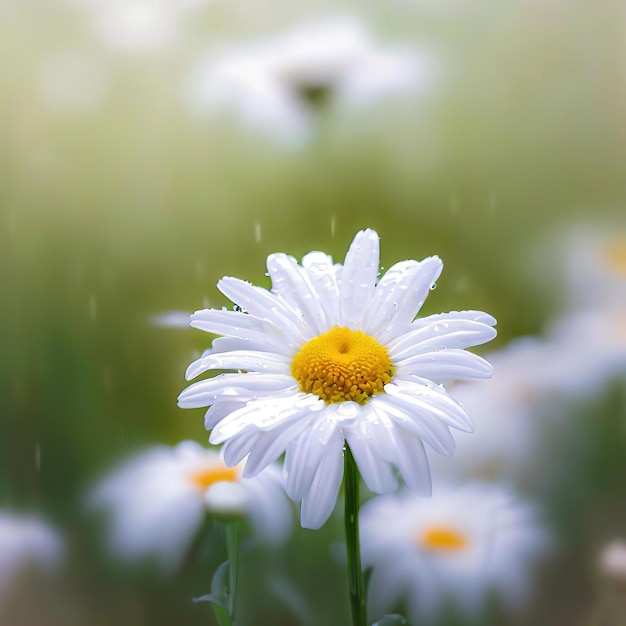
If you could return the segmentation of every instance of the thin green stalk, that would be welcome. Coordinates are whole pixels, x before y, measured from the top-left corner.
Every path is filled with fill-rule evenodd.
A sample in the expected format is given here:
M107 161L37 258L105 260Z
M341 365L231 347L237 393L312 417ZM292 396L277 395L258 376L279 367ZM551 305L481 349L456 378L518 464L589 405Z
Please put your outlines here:
M229 563L229 582L228 605L228 611L232 623L235 624L235 604L237 592L238 575L239 553L238 533L239 527L239 521L235 520L226 524L226 538L227 552Z
M349 589L352 617L352 626L367 626L366 617L366 601L364 580L361 565L359 530L358 521L360 501L359 492L360 474L350 449L346 444L344 457L345 513L345 522Z

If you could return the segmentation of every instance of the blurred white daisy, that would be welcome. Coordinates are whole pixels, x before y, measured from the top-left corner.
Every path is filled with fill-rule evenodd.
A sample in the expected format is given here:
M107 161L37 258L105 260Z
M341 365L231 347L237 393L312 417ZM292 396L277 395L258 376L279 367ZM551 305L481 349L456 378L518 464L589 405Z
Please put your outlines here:
M312 135L317 115L326 104L352 108L371 105L388 96L419 93L434 81L436 64L432 55L423 50L407 46L386 46L375 43L363 23L352 17L341 17L305 25L268 39L208 50L191 74L185 93L185 98L191 109L201 115L234 110L244 123L288 145L300 145Z
M189 380L211 369L234 369L240 373L226 373L195 383L179 394L179 406L187 408L210 406L204 419L213 444L223 444L224 461L232 466L247 457L244 475L253 476L286 450L284 469L287 493L294 501L302 500L301 520L304 527L318 528L328 519L335 505L343 474L343 447L347 440L366 485L375 493L390 492L397 487L396 466L409 487L419 492L430 492L430 478L424 442L443 454L452 454L455 443L449 428L471 431L471 419L440 383L448 379L490 378L493 369L484 359L464 349L490 341L496 335L494 317L479 311L452 312L414 319L444 267L437 256L395 263L379 280L379 236L367 229L356 234L342 267L321 251L306 254L300 266L293 257L281 253L269 255L266 266L273 285L269 291L229 276L218 282L218 289L241 310L205 309L192 314L191 326L221 335L201 358L190 365L185 374Z
M556 319L549 328L550 335L554 350L566 356L571 387L577 395L596 393L602 390L608 382L626 374L626 302L622 308L617 306L602 308L579 310Z
M64 550L63 542L58 533L37 517L23 515L7 511L0 511L0 601L7 593L15 580L31 568L42 573L52 573L60 566Z
M42 60L37 76L41 96L47 105L71 113L86 111L99 105L106 96L111 84L111 73L110 68L104 59L90 51L74 48L68 48L49 54Z
M616 225L580 224L568 230L562 238L564 280L567 291L566 295L567 303L570 307L592 307L596 308L617 307L626 310L626 224Z
M453 475L459 478L470 475L488 478L521 478L536 469L538 456L544 451L542 441L550 425L547 417L562 414L563 401L579 398L585 383L579 379L586 373L582 360L572 358L572 349L563 342L556 342L535 337L522 337L513 341L503 348L485 355L496 371L493 379L482 383L463 382L453 385L452 394L472 417L476 433L471 436L461 432L456 439L457 446L454 459L433 459L433 475Z
M608 579L622 583L626 583L626 541L619 539L615 539L606 545L600 553L598 563L601 574Z
M190 10L204 3L203 0L73 0L73 3L83 7L88 10L95 32L99 39L112 48L129 53L149 53L164 47L170 46L178 40L187 14Z
M373 618L381 616L406 600L409 620L412 624L430 623L447 604L451 604L464 616L479 617L492 593L496 593L503 606L513 609L521 608L530 597L530 566L549 546L548 535L538 522L535 507L515 501L511 493L500 486L474 482L461 487L439 484L431 500L420 498L407 491L376 497L366 503L361 510L361 540L363 568L373 568L369 586L369 598Z
M275 544L287 539L291 524L291 510L282 488L280 470L273 465L253 479L243 479L241 466L227 467L217 451L205 448L193 441L185 441L172 448L167 446L156 446L137 454L114 470L97 484L88 496L89 506L112 509L108 533L110 549L118 557L131 560L153 555L165 571L172 571L179 565L200 528L207 512L216 516L245 516L250 520L253 531L262 540Z

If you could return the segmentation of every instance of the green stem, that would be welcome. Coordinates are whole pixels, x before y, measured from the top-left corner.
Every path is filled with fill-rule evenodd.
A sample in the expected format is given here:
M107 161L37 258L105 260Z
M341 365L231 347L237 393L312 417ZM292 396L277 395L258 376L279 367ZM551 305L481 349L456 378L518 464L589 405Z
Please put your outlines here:
M228 612L233 625L235 622L235 604L237 592L239 552L238 534L239 526L239 521L235 520L226 524L226 538L227 552L229 563L229 582L228 605Z
M364 580L361 565L359 530L358 521L360 501L359 494L360 475L355 461L348 445L346 443L344 457L345 505L345 522L347 553L347 560L349 583L349 588L353 626L367 626L366 619L366 601Z

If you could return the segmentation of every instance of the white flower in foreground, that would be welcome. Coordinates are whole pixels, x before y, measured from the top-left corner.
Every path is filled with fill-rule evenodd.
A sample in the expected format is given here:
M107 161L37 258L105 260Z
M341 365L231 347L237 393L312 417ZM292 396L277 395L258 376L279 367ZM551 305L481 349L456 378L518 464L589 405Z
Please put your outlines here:
M443 268L439 257L396 262L378 281L379 237L373 230L357 232L342 267L322 252L311 252L299 263L287 254L271 254L266 263L273 287L269 291L229 276L218 282L219 290L243 310L201 310L192 315L191 326L221 335L206 354L189 366L186 375L189 380L211 369L244 370L237 373L226 373L195 383L179 394L179 406L186 408L210 406L204 419L213 444L223 444L224 461L232 466L247 457L244 475L253 476L286 451L284 470L287 492L294 501L302 500L301 525L318 529L332 513L343 477L343 447L347 440L366 485L374 492L390 492L396 488L396 466L409 488L422 493L430 491L430 478L424 442L443 454L452 454L455 443L449 428L471 431L471 419L440 383L448 379L490 378L493 368L483 359L464 349L490 341L496 335L494 317L479 311L452 312L414 319Z
M361 510L361 544L364 569L373 567L369 588L369 598L373 617L380 616L394 608L396 604L406 599L410 623L430 623L449 601L462 615L478 617L485 608L491 593L495 592L503 605L511 609L519 608L527 601L530 590L530 565L548 547L547 534L538 523L535 509L528 504L516 502L510 493L500 486L483 483L476 483L458 487L438 485L432 499L422 499L407 491L373 498Z
M90 506L112 508L109 530L109 543L113 554L126 559L137 559L153 554L163 568L170 571L179 565L204 519L206 512L215 515L240 515L249 518L253 530L260 539L277 544L288 536L291 523L291 512L281 484L280 471L273 465L253 479L243 479L241 466L227 467L217 451L207 449L192 441L185 441L174 447L156 446L134 456L103 479L89 495Z
M364 25L356 19L345 17L308 24L268 39L208 51L191 75L185 95L190 108L200 114L235 110L244 123L288 144L300 144L310 136L319 107L330 101L340 107L358 107L370 105L389 96L419 92L433 81L435 63L430 55L418 49L396 46L384 46L374 43Z
M63 543L59 535L39 518L3 511L0 514L0 599L7 593L13 581L29 568L33 568L46 573L51 573L59 566L63 553Z

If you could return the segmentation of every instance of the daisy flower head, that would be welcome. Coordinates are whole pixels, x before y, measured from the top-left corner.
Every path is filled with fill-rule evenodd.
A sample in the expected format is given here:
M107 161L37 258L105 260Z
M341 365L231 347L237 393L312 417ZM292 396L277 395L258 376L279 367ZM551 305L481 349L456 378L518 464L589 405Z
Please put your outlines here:
M63 541L56 531L38 518L19 514L3 510L0 514L0 600L5 596L14 581L29 568L33 568L37 571L45 573L51 573L59 567L62 559L64 550Z
M279 544L288 537L291 525L291 509L282 487L280 470L275 466L269 466L255 478L243 479L241 465L230 467L224 464L217 450L207 449L193 441L184 441L174 447L155 446L137 454L113 470L98 483L88 495L89 507L111 509L108 531L108 541L111 552L118 557L131 560L138 560L151 554L165 572L171 572L179 566L206 516L248 517L254 534L262 540L274 544Z
M548 535L537 519L537 511L529 504L517 501L510 492L498 485L485 483L469 483L459 487L448 484L439 484L431 499L420 498L406 490L394 494L374 497L364 505L361 511L361 543L364 568L373 568L369 587L372 616L382 615L406 600L409 622L430 624L439 616L444 608L451 605L466 617L480 617L494 592L503 606L511 610L522 608L529 598L531 565L549 546Z
M333 511L342 480L344 444L348 444L368 489L381 494L397 488L396 468L413 491L429 493L430 477L424 443L447 456L455 449L450 428L469 431L473 425L462 407L446 391L442 384L447 379L490 378L493 369L484 359L464 349L493 339L495 319L481 311L462 311L415 318L443 267L437 256L395 263L379 280L379 236L370 229L356 234L342 266L322 252L306 253L300 265L293 257L280 253L268 256L267 266L272 285L270 291L230 276L218 281L218 289L236 305L236 310L205 309L192 314L191 326L220 335L206 353L186 369L189 380L208 370L236 370L193 383L178 396L182 408L208 407L204 422L213 444L223 444L224 461L233 466L246 457L245 476L253 476L285 451L284 475L287 494L295 501L302 501L301 522L306 528L319 528Z
M190 109L200 115L229 111L235 111L244 124L286 145L299 146L309 139L314 129L317 114L328 104L350 108L358 108L376 103L390 96L418 93L431 84L436 73L434 58L425 51L402 45L382 45L374 42L366 26L357 18L342 16L303 24L272 37L210 49L203 56L190 74L184 97Z
M583 223L569 229L561 239L561 255L568 302L572 306L585 307L626 308L626 224L588 224Z

